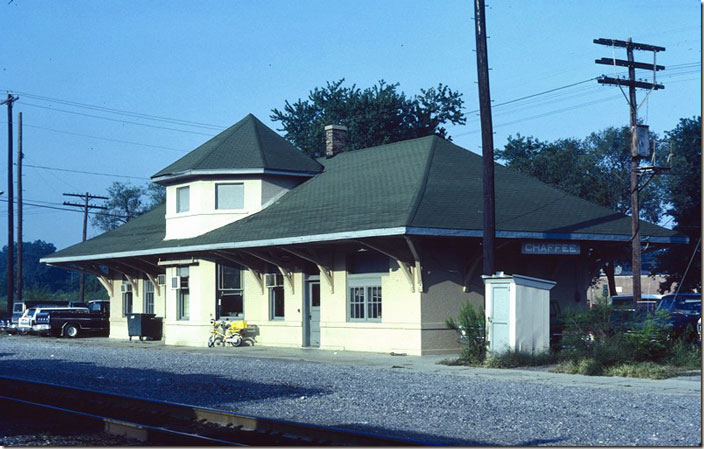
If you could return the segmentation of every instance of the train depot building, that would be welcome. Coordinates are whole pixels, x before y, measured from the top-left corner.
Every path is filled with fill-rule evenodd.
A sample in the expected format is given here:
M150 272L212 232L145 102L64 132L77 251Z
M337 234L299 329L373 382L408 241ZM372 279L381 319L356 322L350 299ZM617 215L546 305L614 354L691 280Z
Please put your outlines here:
M438 136L430 136L345 153L345 128L328 125L326 155L315 160L297 149L253 116L248 116L153 176L152 180L166 187L166 203L114 230L45 257L45 263L96 275L111 297L110 338L128 338L127 314L153 313L162 318L165 344L206 346L213 319L245 319L255 331L257 344L284 347L318 347L322 349L404 353L418 355L457 352L457 335L444 324L447 317L455 316L466 300L482 307L485 287L482 278L482 158ZM518 172L495 165L496 267L504 272L555 281L549 297L563 309L585 306L589 282L608 259L630 245L631 218L562 192ZM686 242L686 237L642 221L642 240L652 247Z

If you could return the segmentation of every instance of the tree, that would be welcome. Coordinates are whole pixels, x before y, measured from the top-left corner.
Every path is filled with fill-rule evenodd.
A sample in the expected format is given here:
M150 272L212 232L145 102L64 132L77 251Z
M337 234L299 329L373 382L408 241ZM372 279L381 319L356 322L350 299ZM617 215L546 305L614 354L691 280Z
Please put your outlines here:
M583 140L575 139L560 139L553 142L542 142L532 137L510 136L504 150L496 150L496 159L504 161L507 166L534 177L565 192L625 214L631 213L630 193L630 131L628 127L618 128L612 127L597 133L593 133ZM659 178L655 178L640 192L640 218L653 222L658 222L663 213L662 200L663 181Z
M673 229L689 237L689 244L672 246L659 254L655 270L666 272L666 280L660 284L660 292L668 291L674 283L681 283L681 291L695 290L701 291L701 214L702 210L701 197L701 116L690 118L682 118L676 128L666 133L673 155L670 173L664 177L667 214L671 216L676 224ZM684 276L691 259L691 266Z
M602 131L593 133L583 140L575 139L560 139L553 142L542 142L532 137L510 136L504 150L496 150L496 159L504 161L507 166L534 177L565 192L625 214L631 214L630 188L631 134L628 127L616 128L611 127ZM655 177L639 192L640 218L657 223L663 214L663 180L659 177ZM615 293L615 282L614 273L615 261L629 258L628 248L624 246L621 250L615 250L608 254L603 254L600 263L607 277L611 294ZM657 136L653 134L650 142L655 141Z
M349 87L342 87L344 79L329 83L323 88L317 87L310 92L307 100L299 100L292 104L286 100L283 111L273 109L270 118L281 123L286 139L299 149L313 156L321 155L325 147L324 126L331 124L345 125L348 129L348 151L434 134L450 139L443 125L467 123L462 109L463 103L462 94L442 84L435 88L421 89L421 94L409 97L397 90L399 83L387 84L382 80L375 86L362 90L353 85Z
M56 252L56 248L53 244L40 240L36 240L33 242L23 242L23 284L28 291L35 290L45 290L54 291L72 289L78 286L77 281L72 286L71 277L71 273L65 270L40 263L39 260L43 257ZM8 248L6 244L0 252L0 294L4 295L7 290L7 254ZM18 260L15 253L14 261Z
M141 187L119 182L114 182L108 189L108 199L105 204L108 209L104 212L97 213L91 219L91 224L105 231L112 230L144 213L165 202L165 187L151 183Z

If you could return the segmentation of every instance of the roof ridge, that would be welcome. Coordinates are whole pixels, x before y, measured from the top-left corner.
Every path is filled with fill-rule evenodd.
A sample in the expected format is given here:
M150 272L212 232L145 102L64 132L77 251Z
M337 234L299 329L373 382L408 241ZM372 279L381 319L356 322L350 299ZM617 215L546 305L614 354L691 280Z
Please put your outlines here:
M259 126L258 125L256 117L252 115L253 118L255 139L257 143L257 147L259 151L260 156L262 160L262 164L265 168L267 165L267 160L265 152L262 146Z
M192 151L197 151L201 147L222 134L229 131L228 135L223 140L220 145L230 137L231 137L233 133L241 127L242 127L247 117L246 117L233 125L227 129L223 131L199 146L196 150ZM211 156L212 151L206 151L199 159L190 165L194 166L203 162Z
M412 142L436 137L441 138L433 133L432 135L397 141L366 147L353 150L346 150L338 153L333 157L338 157L344 155L346 157L351 154L361 154L364 152L370 151L389 146L395 146ZM326 159L325 156L321 156L322 159Z
M434 135L433 143L428 153L428 157L426 160L426 166L424 172L422 183L413 200L411 208L406 225L411 225L415 219L417 213L422 199L425 193L427 186L429 174L437 145L440 138Z

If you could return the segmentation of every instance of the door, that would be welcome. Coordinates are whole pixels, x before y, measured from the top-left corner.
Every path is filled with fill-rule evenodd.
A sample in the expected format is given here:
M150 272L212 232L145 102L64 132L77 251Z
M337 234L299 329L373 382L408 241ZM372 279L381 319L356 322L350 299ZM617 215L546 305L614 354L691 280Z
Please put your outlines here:
M308 334L306 339L309 346L316 347L320 346L320 281L308 282L307 301L307 326L305 326Z
M490 351L494 353L501 353L509 350L509 328L510 306L510 289L508 285L492 285L492 303L490 319L490 331L489 335L490 341Z

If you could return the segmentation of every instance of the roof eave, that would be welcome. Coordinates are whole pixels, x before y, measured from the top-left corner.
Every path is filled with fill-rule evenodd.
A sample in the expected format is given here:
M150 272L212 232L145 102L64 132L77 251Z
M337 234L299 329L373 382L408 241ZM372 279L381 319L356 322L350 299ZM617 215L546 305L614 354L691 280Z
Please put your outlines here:
M258 168L250 168L246 169L231 169L187 170L179 172L162 175L154 175L151 180L156 183L170 183L174 181L197 177L210 176L218 176L263 174L298 177L312 177L320 173L319 172L309 171L300 171L282 170Z
M443 229L439 228L409 227L397 227L333 233L238 242L228 242L209 244L159 248L155 249L117 252L79 256L57 257L46 257L39 260L43 263L53 264L115 258L134 257L152 255L182 253L192 251L203 251L248 248L336 241L362 238L383 237L401 235L460 237L482 237L482 230ZM497 231L496 238L520 239L592 241L611 242L630 242L630 236L581 233L563 233L512 231ZM689 238L684 236L642 236L642 242L669 244L685 244L689 242Z

